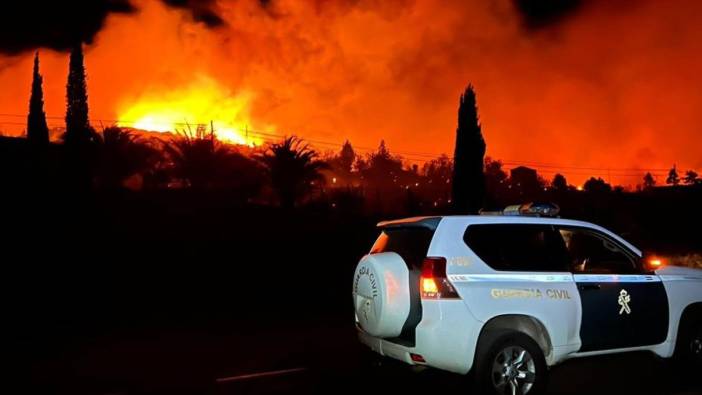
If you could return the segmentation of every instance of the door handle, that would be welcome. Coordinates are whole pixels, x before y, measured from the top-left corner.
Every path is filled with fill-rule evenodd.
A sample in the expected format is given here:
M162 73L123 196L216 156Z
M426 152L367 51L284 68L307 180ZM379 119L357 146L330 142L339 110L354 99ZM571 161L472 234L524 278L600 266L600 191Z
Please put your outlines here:
M578 288L583 291L593 290L597 290L601 289L601 285L597 284L586 284L578 286L580 287Z

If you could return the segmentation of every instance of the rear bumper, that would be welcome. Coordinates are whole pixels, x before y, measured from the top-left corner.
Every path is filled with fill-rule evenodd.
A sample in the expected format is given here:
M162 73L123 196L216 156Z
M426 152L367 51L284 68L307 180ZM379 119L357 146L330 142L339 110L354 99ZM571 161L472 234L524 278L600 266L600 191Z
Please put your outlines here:
M468 373L472 367L475 350L482 323L476 320L461 300L444 300L442 301L423 301L423 306L422 320L416 328L416 341L414 347L408 347L379 338L374 337L365 332L357 325L358 336L360 341L379 354L396 359L411 365L422 365L462 374ZM417 354L422 356L426 362L422 363L414 362L410 354Z

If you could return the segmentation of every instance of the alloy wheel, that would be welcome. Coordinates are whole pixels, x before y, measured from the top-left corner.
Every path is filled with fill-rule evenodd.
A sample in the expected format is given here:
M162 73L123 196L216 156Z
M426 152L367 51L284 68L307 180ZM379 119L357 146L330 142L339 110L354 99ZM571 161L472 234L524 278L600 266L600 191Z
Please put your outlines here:
M525 349L519 346L509 346L500 351L495 358L492 369L492 382L495 389L499 394L508 395L525 395L531 390L536 380L536 365L534 360L530 353Z

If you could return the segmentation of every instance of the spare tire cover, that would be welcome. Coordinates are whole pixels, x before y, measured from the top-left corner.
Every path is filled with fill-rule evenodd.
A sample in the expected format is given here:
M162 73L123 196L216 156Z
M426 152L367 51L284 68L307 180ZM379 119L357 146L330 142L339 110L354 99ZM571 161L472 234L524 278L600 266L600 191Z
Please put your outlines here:
M397 254L393 252L366 255L360 260L355 272L353 286L353 293L355 312L361 328L368 333L377 337L399 337L410 310L409 271L403 259Z

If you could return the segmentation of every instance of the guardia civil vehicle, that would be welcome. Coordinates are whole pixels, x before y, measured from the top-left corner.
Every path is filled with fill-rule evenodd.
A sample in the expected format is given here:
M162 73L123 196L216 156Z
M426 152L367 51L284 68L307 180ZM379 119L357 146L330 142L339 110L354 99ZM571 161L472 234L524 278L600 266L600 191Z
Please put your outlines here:
M548 368L570 358L645 350L666 358L675 356L697 365L702 358L702 270L663 265L659 259L644 256L640 250L611 231L590 223L554 217L558 207L550 204L525 204L487 215L467 216L417 217L378 223L380 234L368 254L361 259L355 271L352 289L359 340L376 353L414 365L423 365L462 374L472 371L483 393L508 394L534 394L542 389Z

